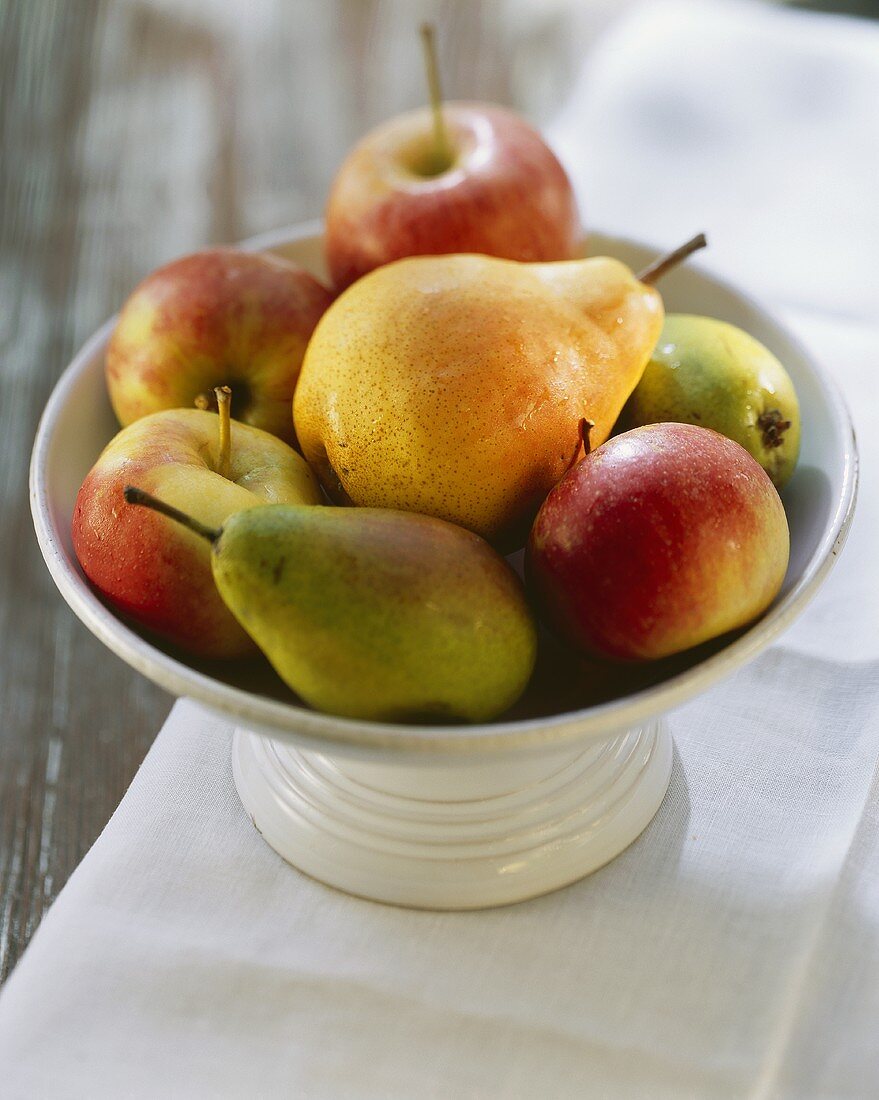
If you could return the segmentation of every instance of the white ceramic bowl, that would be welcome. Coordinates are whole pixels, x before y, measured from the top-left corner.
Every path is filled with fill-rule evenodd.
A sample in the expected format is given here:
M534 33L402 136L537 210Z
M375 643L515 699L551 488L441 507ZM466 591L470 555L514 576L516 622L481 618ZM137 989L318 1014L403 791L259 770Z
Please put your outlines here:
M801 402L803 441L799 467L783 495L791 530L791 560L783 591L766 616L725 644L662 667L666 678L595 705L504 720L478 726L394 725L329 717L297 704L264 669L225 669L183 661L122 622L89 588L73 555L70 533L72 509L79 484L117 428L105 390L103 364L112 319L88 341L58 382L39 425L31 466L32 509L39 545L59 590L81 620L114 652L169 692L197 699L250 732L238 740L236 775L242 797L274 846L309 872L354 892L410 904L462 906L498 903L541 892L598 866L632 839L655 811L669 778L670 746L657 725L657 718L737 668L771 642L803 609L836 559L850 524L856 495L857 462L851 422L838 393L804 349L758 304L691 261L662 279L661 289L667 310L710 315L739 325L774 351L792 374ZM592 853L546 874L549 858L523 839L523 830L547 836L547 818L536 811L537 795L523 799L522 790L534 790L537 775L556 777L540 794L541 806L554 801L561 821L560 790L596 812L579 827L581 857L591 836ZM243 247L278 252L324 277L319 226L308 225L252 240ZM610 790L630 783L634 775L643 778L641 802L633 795L617 815L628 824L595 848L597 812ZM588 252L616 255L637 270L660 250L593 233ZM438 858L450 867L483 841L491 868L473 863L454 889L430 886ZM448 848L443 829L455 831L450 820L435 833L431 806L467 805L470 823L458 837L467 848ZM357 874L327 867L358 834ZM380 841L379 867L365 866L363 837L371 827ZM511 874L502 839L517 834L523 874ZM487 798L497 813L490 843L485 830ZM403 833L414 846L409 865L397 849ZM415 802L424 810L418 837L410 826ZM388 848L389 819L397 814L397 839ZM578 850L569 833L553 849ZM321 850L309 864L300 850L305 846ZM434 871L416 880L432 858ZM618 771L606 773L611 757Z

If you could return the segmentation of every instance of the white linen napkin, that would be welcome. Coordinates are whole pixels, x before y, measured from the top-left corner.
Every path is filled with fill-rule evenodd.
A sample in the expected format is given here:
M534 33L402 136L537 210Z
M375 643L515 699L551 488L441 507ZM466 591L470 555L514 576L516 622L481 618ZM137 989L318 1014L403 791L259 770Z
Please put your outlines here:
M230 728L190 702L178 703L113 819L53 906L0 997L0 1092L4 1097L305 1096L309 1097L862 1096L879 1094L879 580L875 564L879 419L875 378L879 325L876 277L879 29L862 23L736 4L660 3L637 10L600 45L552 134L574 173L591 223L667 244L705 226L712 231L712 264L775 306L844 388L855 416L864 460L859 514L841 563L802 620L754 664L671 716L677 754L668 798L642 838L612 864L566 891L506 909L466 915L399 910L345 897L291 870L260 839L237 800L229 769Z

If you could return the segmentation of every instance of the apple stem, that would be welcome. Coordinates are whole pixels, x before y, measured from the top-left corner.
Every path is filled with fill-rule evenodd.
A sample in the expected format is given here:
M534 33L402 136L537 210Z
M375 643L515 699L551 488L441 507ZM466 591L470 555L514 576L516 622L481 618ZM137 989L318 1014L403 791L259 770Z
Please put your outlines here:
M592 421L585 417L581 417L578 423L577 430L577 440L571 457L565 469L566 474L577 462L581 447L584 449L584 458L591 452L590 438L590 434L595 425Z
M707 246L707 239L704 233L699 233L681 246L659 257L638 274L637 278L640 282L651 285L673 268L695 252Z
M431 23L423 23L420 28L430 100L433 117L434 143L434 157L433 170L436 175L449 169L453 161L442 109L442 96L435 40L435 29Z
M228 479L230 471L231 451L231 435L230 414L232 393L228 386L224 385L216 387L214 391L216 398L219 417L219 442L218 471L221 476Z
M220 537L221 531L202 524L192 517L170 505L142 489L128 485L123 491L124 499L128 504L144 506L176 521L212 543Z
M201 411L208 411L210 408L210 400L204 392L195 397L194 402L194 406Z
M584 417L579 420L579 431L584 451L584 457L589 455L591 451L591 432L595 425L591 420Z

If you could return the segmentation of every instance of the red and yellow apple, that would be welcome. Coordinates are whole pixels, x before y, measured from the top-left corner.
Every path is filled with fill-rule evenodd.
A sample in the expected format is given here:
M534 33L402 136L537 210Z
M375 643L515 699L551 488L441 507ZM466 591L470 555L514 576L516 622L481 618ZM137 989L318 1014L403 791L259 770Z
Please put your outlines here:
M200 395L211 397L215 386L228 385L233 389L232 417L291 442L295 439L290 406L305 349L315 325L333 298L329 291L304 270L278 257L217 247L185 257L156 270L143 281L124 305L107 351L106 372L110 398L120 423L126 426L151 413L170 408L190 408Z
M255 652L254 644L222 602L212 578L209 543L166 517L144 509L127 507L122 497L128 483L153 493L208 526L217 528L232 513L265 503L320 504L323 498L306 463L294 450L273 435L239 423L232 422L227 475L223 476L217 413L192 409L178 409L151 414L122 430L107 446L81 486L74 509L72 532L76 555L89 581L116 609L190 653L213 658L232 658Z
M526 554L527 581L542 618L560 637L582 652L619 659L649 659L669 656L749 623L766 609L779 591L788 564L789 534L783 504L765 471L740 445L712 431L697 426L663 423L635 429L613 438L572 468L545 500L534 523Z
M441 107L449 146L448 164L436 165L434 115L429 107L396 117L365 136L345 160L334 181L326 209L326 258L336 289L344 288L370 270L402 257L425 254L482 253L520 261L552 261L572 258L576 253L582 232L572 187L564 169L538 133L513 111L480 103L447 103Z

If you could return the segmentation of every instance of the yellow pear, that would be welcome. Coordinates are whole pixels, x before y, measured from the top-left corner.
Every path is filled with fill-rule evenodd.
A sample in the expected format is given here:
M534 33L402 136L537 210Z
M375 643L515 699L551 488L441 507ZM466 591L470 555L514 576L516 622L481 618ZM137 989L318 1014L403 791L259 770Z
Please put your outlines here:
M294 423L303 452L333 499L371 507L393 508L424 513L458 523L507 548L521 544L540 503L570 465L578 449L581 419L591 422L590 446L603 444L643 372L662 329L663 307L658 291L640 281L618 260L602 257L531 265L476 254L407 258L375 270L349 287L324 314L309 343L294 398Z

